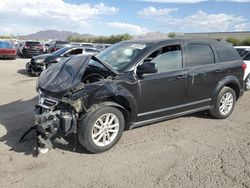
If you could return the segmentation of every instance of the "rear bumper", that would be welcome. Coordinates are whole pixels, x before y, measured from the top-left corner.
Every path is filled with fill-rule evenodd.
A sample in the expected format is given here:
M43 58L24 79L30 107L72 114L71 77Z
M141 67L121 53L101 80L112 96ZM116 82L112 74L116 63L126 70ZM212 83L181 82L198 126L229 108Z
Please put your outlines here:
M16 54L0 54L0 58L7 59L15 59L16 58Z
M37 50L23 49L22 53L23 55L23 56L27 57L31 57L43 54L45 52L42 50Z

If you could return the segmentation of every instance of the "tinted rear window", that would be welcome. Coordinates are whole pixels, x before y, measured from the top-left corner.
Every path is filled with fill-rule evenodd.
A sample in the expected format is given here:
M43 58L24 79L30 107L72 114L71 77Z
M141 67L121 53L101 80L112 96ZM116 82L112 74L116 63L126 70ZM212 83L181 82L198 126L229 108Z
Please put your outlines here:
M224 42L217 42L212 45L215 47L215 48L219 61L222 62L232 61L241 59L241 58L238 52L231 45Z
M26 45L29 46L40 46L42 44L39 42L26 42Z
M187 65L185 66L189 67L202 65L211 64L215 63L214 53L213 52L210 46L211 45L206 44L194 43L189 43L187 46Z

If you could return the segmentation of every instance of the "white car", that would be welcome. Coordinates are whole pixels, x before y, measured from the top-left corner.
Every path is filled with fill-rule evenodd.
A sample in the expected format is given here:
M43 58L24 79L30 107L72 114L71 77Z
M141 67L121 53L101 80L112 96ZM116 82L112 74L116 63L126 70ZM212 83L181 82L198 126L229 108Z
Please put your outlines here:
M247 65L244 76L245 86L245 91L250 90L250 46L237 46L235 47L237 51L238 51L244 62Z

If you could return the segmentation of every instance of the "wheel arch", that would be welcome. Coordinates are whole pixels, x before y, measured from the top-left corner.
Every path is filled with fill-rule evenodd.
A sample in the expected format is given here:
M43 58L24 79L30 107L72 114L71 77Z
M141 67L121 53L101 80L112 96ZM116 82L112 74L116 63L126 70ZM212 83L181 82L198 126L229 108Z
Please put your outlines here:
M91 95L87 98L91 98L91 99L87 105L90 109L93 106L98 105L98 106L102 105L111 106L118 108L123 113L125 120L125 129L130 129L131 122L134 122L138 112L138 109L137 104L134 97L129 91L124 88L120 87L115 90L107 89L110 87L105 87L101 89L100 90L100 91L95 93L94 95Z
M212 99L212 103L213 105L216 100L217 96L223 87L228 87L232 88L235 92L236 96L236 99L237 101L240 96L241 90L241 85L238 79L234 76L228 76L226 77L218 83L214 92L213 91Z

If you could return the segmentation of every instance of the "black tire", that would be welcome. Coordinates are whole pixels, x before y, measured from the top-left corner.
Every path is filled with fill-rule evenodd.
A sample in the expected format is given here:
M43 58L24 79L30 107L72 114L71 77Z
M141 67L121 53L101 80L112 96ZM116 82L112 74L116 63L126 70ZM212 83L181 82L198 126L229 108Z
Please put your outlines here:
M250 89L250 75L249 73L245 80L245 91L249 91Z
M94 107L87 113L86 117L82 119L79 123L78 130L78 138L80 143L85 149L91 153L99 153L104 152L110 149L118 142L121 137L124 130L125 122L123 114L119 109L109 106L108 106L99 105ZM118 118L119 122L119 129L116 136L112 142L105 146L99 146L95 143L94 142L92 138L92 133L94 125L99 118L108 113L110 113L114 115Z
M214 107L209 111L210 115L211 115L216 118L219 119L224 119L228 117L232 113L235 106L236 100L236 96L235 92L232 88L228 87L223 87L217 96L217 97L215 101ZM231 109L225 114L223 114L220 110L221 103L222 97L224 97L226 93L230 93L232 95L233 99L233 101Z

